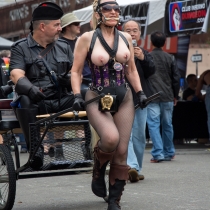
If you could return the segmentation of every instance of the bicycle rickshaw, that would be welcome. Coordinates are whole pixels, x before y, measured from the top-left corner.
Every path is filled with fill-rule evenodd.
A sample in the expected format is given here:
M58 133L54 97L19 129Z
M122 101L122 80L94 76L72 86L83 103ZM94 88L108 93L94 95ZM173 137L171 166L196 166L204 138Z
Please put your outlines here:
M0 133L3 137L3 144L0 144L0 210L9 210L13 208L16 192L16 180L20 179L29 178L52 176L65 175L91 170L92 157L91 134L91 129L85 112L75 112L70 108L55 114L37 116L39 120L29 126L31 140L29 154L27 162L25 164L21 165L18 145L22 144L16 140L15 133L21 133L21 131L18 120L5 118L1 116L0 127ZM34 170L29 166L36 152L41 144L42 144L45 150L44 155L44 165L38 170ZM10 106L11 99L0 99L0 108L1 112L0 115L4 112L13 110ZM64 157L62 160L57 157L56 159L53 148L56 143L62 144L63 148ZM33 140L34 136L34 132L37 128L39 131L39 142ZM86 102L85 105L99 99L105 95L103 93L96 98ZM11 147L15 148L12 156Z

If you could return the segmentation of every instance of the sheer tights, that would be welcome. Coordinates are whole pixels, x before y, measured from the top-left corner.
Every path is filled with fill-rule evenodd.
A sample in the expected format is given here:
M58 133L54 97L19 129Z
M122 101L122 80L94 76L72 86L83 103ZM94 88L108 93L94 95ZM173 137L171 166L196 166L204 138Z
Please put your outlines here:
M88 117L90 123L94 128L98 134L100 138L99 146L102 151L107 152L113 152L116 148L116 152L113 158L112 162L120 165L124 165L126 164L128 144L130 137L134 115L134 111L135 113L134 107L131 90L128 89L123 100L123 101L119 107L118 111L112 117L112 114L108 112L100 112L98 109L98 101L92 103L87 106L86 109ZM85 101L90 100L98 95L95 91L88 90L86 94Z

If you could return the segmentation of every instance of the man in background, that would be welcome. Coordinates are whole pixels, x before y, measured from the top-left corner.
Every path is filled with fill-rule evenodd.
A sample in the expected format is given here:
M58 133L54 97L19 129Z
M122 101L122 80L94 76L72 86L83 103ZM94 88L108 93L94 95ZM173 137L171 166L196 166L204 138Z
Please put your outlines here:
M78 38L78 36L80 33L80 23L84 21L83 20L79 20L73 13L66 13L61 19L62 35L61 39L66 40L69 44L71 47L72 52L74 52L75 45ZM83 78L82 80L81 89L87 89L89 85L91 82L91 73L88 65L87 62L85 62L83 70Z
M209 69L205 71L200 75L200 76L198 80L198 81L195 94L200 100L204 100L205 102L206 109L207 113L207 117L208 121L207 121L209 136L209 141L204 145L209 146L210 146L210 71ZM202 96L201 91L203 87L203 85L205 85L207 86L206 93L204 96L203 94Z
M183 100L192 101L199 101L199 98L195 95L197 83L198 81L197 76L194 74L189 74L186 79L188 87L183 91ZM201 96L201 92L199 96L200 98Z
M174 56L167 53L162 50L166 40L165 34L160 31L156 31L151 34L151 40L153 47L152 53L150 53L154 60L156 71L155 76L152 75L149 79L156 93L157 92L161 92L161 96L157 99L150 103L147 108L148 113L147 120L148 128L150 137L152 141L153 145L151 152L152 157L151 162L156 163L165 160L170 160L174 158L175 154L175 150L173 142L174 133L173 131L172 118L174 106L176 106L180 87L180 75L176 63ZM161 126L161 132L159 131Z
M140 108L136 110L131 134L128 147L128 154L127 163L131 168L128 173L129 173L129 180L132 182L136 182L144 179L144 175L140 174L142 167L143 158L146 142L146 127L147 111L147 107L143 108L145 109L140 109ZM148 78L155 73L155 68L152 56L145 50L137 45L138 41L140 40L141 32L141 27L139 23L133 20L129 20L122 25L122 30L130 34L132 38L134 45L134 50L135 62L138 73L140 77L141 81L142 88L147 97L152 96L153 92L149 83ZM132 89L134 104L136 105L138 102L135 91Z

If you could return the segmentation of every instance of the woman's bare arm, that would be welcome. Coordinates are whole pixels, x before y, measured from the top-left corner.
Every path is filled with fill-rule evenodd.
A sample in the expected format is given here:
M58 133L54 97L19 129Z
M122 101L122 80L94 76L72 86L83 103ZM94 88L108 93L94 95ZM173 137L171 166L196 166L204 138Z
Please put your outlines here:
M87 55L90 42L90 37L92 37L91 34L93 32L86 32L77 40L74 51L74 58L73 65L71 71L71 82L73 93L76 94L80 93L81 79L83 69L85 60L86 60Z

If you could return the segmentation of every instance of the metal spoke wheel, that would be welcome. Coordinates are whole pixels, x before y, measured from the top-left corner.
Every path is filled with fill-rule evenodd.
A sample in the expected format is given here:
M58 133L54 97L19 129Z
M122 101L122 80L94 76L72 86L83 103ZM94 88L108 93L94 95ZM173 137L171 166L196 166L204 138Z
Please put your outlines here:
M109 188L109 177L110 163L109 163L106 168L105 179L106 186L107 190L107 196L103 197L103 199L107 202L108 202L108 198Z
M0 145L0 210L11 210L14 204L16 191L16 176L14 164L12 156L10 151L7 146L3 145Z

